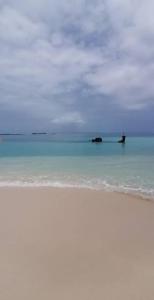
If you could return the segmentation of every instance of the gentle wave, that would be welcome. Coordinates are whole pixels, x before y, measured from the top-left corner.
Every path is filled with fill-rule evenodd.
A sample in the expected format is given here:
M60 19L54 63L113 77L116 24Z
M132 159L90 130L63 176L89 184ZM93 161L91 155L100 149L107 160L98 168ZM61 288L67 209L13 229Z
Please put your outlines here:
M108 192L119 192L144 197L142 198L150 199L154 200L154 189L148 189L141 187L133 187L125 185L117 185L111 184L105 181L97 180L97 183L91 182L90 180L79 182L71 182L56 180L5 180L1 180L0 183L0 187L46 187L67 188L77 188L82 189L82 188L86 189L97 190L104 190Z

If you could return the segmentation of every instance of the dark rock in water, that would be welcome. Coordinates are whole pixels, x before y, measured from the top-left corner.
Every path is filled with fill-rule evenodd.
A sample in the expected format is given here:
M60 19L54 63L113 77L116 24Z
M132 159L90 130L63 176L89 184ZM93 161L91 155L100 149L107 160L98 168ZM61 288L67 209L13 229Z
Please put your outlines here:
M125 143L126 139L126 136L124 135L122 135L121 139L117 142L120 143Z
M91 140L93 141L91 142L96 143L101 143L102 142L102 138L101 137L97 137Z

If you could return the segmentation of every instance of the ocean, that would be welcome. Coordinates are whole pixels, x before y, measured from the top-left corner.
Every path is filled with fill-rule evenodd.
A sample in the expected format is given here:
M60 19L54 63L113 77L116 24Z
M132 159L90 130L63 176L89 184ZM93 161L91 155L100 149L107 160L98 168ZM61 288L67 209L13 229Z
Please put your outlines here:
M40 186L65 187L71 187L95 189L104 189L110 191L118 191L127 193L131 193L154 199L154 136L141 137L133 136L128 136L125 145L116 143L119 137L115 135L98 134L104 138L101 144L90 143L91 138L96 137L95 133L59 134L33 135L6 135L0 136L0 186Z

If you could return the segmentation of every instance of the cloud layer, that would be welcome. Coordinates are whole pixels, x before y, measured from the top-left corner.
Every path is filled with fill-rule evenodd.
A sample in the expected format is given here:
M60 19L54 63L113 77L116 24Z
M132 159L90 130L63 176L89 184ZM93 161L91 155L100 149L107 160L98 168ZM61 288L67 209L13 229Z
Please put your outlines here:
M1 129L30 130L35 128L51 130L112 130L144 130L145 126L142 122L146 122L146 130L151 130L154 113L154 87L153 83L154 73L154 20L153 16L154 4L152 0L143 1L119 0L72 0L68 1L42 0L28 0L24 2L17 0L0 1L0 103L1 107L0 116Z

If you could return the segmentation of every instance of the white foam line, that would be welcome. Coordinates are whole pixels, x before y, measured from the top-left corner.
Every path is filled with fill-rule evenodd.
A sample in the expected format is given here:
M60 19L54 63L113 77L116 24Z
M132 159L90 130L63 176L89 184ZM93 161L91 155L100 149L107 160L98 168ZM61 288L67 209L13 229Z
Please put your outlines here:
M147 190L140 187L138 188L129 187L112 185L104 181L104 182L97 184L91 185L93 184L79 183L71 183L55 181L34 181L30 182L26 181L21 181L15 180L17 181L0 181L0 187L48 187L67 188L77 188L81 189L84 188L94 190L104 190L110 192L120 192L128 194L137 195L138 195L144 198L153 199L154 201L154 189Z

